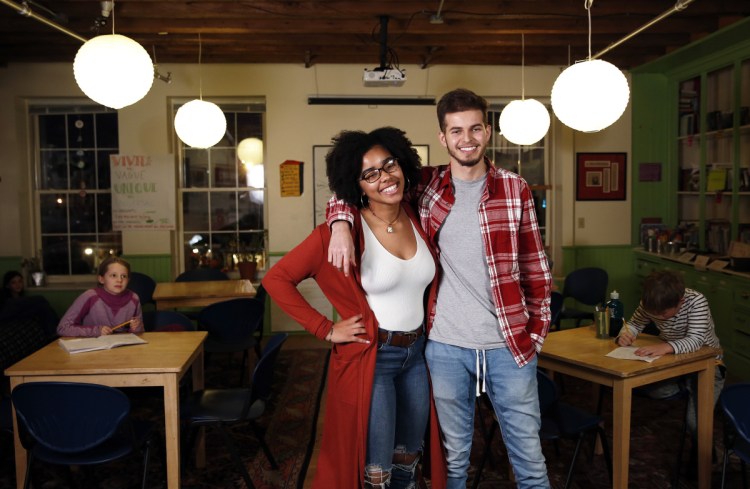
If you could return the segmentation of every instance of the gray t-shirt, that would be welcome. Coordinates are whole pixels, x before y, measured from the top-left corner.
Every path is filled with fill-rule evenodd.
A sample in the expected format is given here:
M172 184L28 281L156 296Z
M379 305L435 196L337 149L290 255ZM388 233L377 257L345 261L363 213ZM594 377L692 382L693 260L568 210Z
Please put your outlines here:
M485 177L472 181L464 181L452 177L455 194L455 201L439 232L438 239L442 272L437 299L435 320L430 333L430 340L471 349L491 349L505 347L505 341L499 329L492 293L480 225L478 207L487 182Z

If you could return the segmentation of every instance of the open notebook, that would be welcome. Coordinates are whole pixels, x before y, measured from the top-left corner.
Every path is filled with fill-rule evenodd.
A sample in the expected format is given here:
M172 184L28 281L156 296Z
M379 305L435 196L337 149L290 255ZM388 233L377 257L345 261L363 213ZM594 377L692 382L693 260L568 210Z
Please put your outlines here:
M115 334L89 338L85 338L59 339L58 342L61 347L71 354L90 351L111 349L117 347L131 345L144 344L148 342L132 333L126 333L124 334Z

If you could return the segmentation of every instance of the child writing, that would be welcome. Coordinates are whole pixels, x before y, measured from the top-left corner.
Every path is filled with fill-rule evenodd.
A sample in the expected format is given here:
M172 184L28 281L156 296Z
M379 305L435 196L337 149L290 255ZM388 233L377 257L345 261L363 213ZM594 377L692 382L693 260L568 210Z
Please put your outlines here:
M130 266L124 259L111 256L102 261L98 269L98 287L86 291L77 298L64 315L57 327L57 333L61 336L79 336L92 337L111 334L117 331L129 331L135 333L143 332L143 324L140 304L138 296L127 288L129 278ZM116 328L126 322L123 326Z
M615 341L619 346L628 346L634 343L637 335L651 322L655 324L662 342L636 349L635 354L641 356L647 356L690 353L696 351L704 346L720 349L720 343L715 331L714 324L707 300L700 292L685 287L682 277L677 273L669 271L657 271L651 273L644 281L641 302L628 323L624 325ZM693 436L696 431L696 385L694 375L686 380L678 378L644 386L650 397L657 399L669 397L677 392L679 388L677 382L684 382L689 395L688 416L688 427ZM725 368L721 363L721 356L719 352L714 375L714 402L715 404L724 385Z

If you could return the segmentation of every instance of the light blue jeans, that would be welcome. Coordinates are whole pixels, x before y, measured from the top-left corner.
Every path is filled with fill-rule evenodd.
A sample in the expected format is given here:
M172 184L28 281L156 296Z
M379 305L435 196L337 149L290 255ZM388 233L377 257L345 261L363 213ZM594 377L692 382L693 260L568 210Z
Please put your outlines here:
M538 433L541 425L536 377L537 357L519 369L507 347L483 351L463 348L428 340L426 350L426 357L432 383L438 419L443 433L447 461L448 489L465 489L474 429L475 404L477 385L482 386L483 381L497 417L518 488L550 488Z
M424 355L425 339L423 334L411 347L399 347L381 344L378 349L373 384L369 422L365 473L371 470L374 474L391 472L389 489L403 489L416 487L414 476L417 459L411 465L392 464L394 454L421 454L429 412L429 383ZM385 483L369 486L364 487L385 487Z

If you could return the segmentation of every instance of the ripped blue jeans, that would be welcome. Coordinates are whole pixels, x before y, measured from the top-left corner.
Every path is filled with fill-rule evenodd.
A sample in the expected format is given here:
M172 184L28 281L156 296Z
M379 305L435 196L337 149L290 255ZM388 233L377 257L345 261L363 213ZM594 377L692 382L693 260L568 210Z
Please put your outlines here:
M369 420L365 474L366 488L408 489L416 486L414 475L417 459L412 456L421 453L429 412L429 387L426 363L424 357L425 337L424 335L409 347L399 347L388 345L380 345L377 353ZM393 463L394 455L398 458L405 456L409 459L414 459L412 463Z

